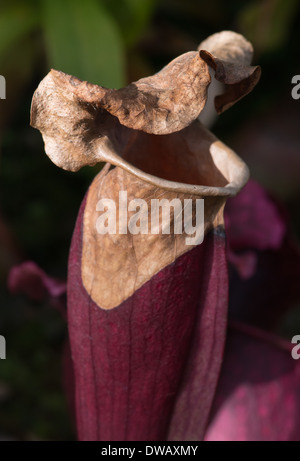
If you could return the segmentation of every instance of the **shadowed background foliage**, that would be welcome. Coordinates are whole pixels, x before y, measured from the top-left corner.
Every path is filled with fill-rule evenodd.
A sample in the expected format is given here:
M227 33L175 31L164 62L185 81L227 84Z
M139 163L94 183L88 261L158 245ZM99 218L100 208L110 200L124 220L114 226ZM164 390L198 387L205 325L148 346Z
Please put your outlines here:
M0 362L0 439L9 437L28 440L63 440L75 438L62 388L61 367L61 351L66 333L65 322L49 302L32 302L21 296L10 296L7 287L7 275L12 266L25 260L33 260L49 274L65 279L69 246L78 208L89 184L101 166L83 169L75 174L60 170L45 156L41 135L29 126L30 103L35 88L51 67L103 86L119 88L129 82L153 73L179 54L192 50L207 36L221 30L231 29L243 34L253 43L255 51L254 63L262 66L262 79L254 93L216 120L214 130L217 136L236 150L249 164L253 177L286 206L294 236L300 236L300 169L299 102L291 98L292 76L300 73L299 49L300 37L300 5L297 0L229 1L175 0L92 0L85 2L78 0L44 0L34 1L2 0L0 8L0 74L6 78L7 90L6 99L0 101L0 332L7 339L7 360ZM300 334L299 302L282 320L276 330L290 339L296 328Z

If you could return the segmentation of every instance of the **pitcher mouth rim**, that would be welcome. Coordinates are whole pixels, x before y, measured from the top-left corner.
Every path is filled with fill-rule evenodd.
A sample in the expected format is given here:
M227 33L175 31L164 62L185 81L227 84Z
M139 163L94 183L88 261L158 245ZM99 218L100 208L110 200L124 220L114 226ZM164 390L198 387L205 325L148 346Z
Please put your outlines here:
M231 173L232 180L223 186L213 186L192 184L164 179L158 176L146 172L136 167L116 153L111 145L102 150L99 156L103 162L109 165L113 165L119 167L138 178L147 183L165 190L192 195L207 197L232 197L238 194L241 189L245 186L248 181L250 174L248 167L244 161L231 149L216 137L212 145L213 146L217 144L219 149L222 148L226 155L226 164Z

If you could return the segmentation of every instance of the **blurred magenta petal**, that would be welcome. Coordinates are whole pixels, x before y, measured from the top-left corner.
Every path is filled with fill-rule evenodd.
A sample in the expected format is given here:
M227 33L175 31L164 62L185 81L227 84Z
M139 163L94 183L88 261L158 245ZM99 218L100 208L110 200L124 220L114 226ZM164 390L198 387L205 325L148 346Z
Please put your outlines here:
M12 268L8 277L8 287L12 294L23 294L35 301L41 301L46 298L50 298L51 302L61 301L66 292L66 283L58 279L49 276L35 263L31 261L27 261Z
M242 279L246 280L252 277L255 272L257 264L257 256L255 252L251 251L245 251L241 253L235 253L228 245L227 255L227 259L230 264L234 266L238 273L241 278Z
M241 250L249 248L253 248L258 250L273 249L279 248L283 240L286 230L286 226L279 209L275 201L271 199L262 187L254 180L250 180L238 195L228 200L226 207L225 218L225 222L229 243L232 249L237 250Z
M228 252L229 260L235 267L242 278L245 279L252 277L255 272L256 264L255 265L256 256L253 250L257 250L276 249L280 248L286 233L286 223L282 216L281 211L276 203L257 182L250 180L246 185L239 195L228 200L225 210L225 223L228 239Z
M300 441L300 362L292 359L290 351L290 345L267 334L246 326L233 326L229 331L221 374L205 439L209 441Z
M286 236L279 250L268 250L256 252L257 262L254 276L248 279L242 279L241 274L232 270L230 274L230 283L229 316L231 318L267 329L270 329L277 325L284 314L298 303L300 299L300 251L298 245L294 242L290 236Z
M275 326L285 312L300 300L300 250L297 244L293 241L288 225L288 220L285 212L279 204L269 196L259 184L251 180L245 187L238 196L228 200L225 212L225 219L228 241L227 257L231 267L230 280L229 316L233 319L269 329Z
M230 318L268 329L274 327L285 312L300 300L300 289L299 285L300 271L300 252L299 248L292 238L288 225L288 219L280 204L270 197L259 184L252 180L245 187L238 196L233 198L228 201L225 212L225 220L227 229L228 243L227 257L231 267L230 276L230 283L229 314Z

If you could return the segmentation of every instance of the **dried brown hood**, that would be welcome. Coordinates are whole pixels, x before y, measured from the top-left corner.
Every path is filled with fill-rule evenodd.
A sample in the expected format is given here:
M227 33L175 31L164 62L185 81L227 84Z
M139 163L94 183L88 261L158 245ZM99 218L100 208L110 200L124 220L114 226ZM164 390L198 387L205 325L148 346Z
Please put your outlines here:
M133 142L137 144L139 139L148 142L151 137L146 137L141 132L151 135L166 135L184 130L198 117L206 104L207 90L211 80L209 69L209 65L215 69L215 77L226 84L224 94L216 97L216 109L221 112L252 90L260 75L260 68L250 66L253 51L251 44L240 35L232 32L223 32L212 36L199 46L200 52L188 52L173 60L157 74L140 80L118 90L112 90L88 83L53 69L40 84L33 97L31 116L31 125L40 130L44 139L46 152L53 162L64 169L75 171L85 165L92 165L101 161L125 165L121 158L125 156L131 161L130 149ZM192 184L208 184L208 179L203 183L203 176L194 180L185 178L169 177L158 174L160 178ZM139 162L153 165L157 160L153 151L147 162ZM153 173L146 168L145 173ZM218 185L210 182L210 186Z

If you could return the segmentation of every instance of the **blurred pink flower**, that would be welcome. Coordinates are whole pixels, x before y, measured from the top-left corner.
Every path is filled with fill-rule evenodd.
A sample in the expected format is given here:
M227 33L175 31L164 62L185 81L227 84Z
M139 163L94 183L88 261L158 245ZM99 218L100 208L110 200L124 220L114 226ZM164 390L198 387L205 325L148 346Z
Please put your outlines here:
M300 362L292 359L290 352L291 348L290 344L271 335L242 324L235 324L229 327L223 364L209 424L206 433L205 440L210 441L300 441L300 398L299 394L300 376Z
M257 260L257 250L261 251L269 249L278 250L282 244L286 231L286 224L276 203L256 181L250 180L239 194L235 197L228 200L225 211L225 224L227 233L228 247L228 261L235 266L241 278L247 279L253 276L255 272Z
M53 306L59 309L65 317L66 303L65 297L66 293L66 282L50 276L35 263L31 261L26 261L19 265L13 267L9 272L7 284L8 284L8 288L12 294L23 294L33 301L41 301L48 299Z
M257 182L250 180L238 196L228 200L225 212L225 219L228 245L227 252L227 257L230 264L230 282L229 317L261 327L269 329L277 325L283 314L295 305L300 299L299 279L300 275L300 252L298 244L293 239L287 214L281 205L266 192Z

